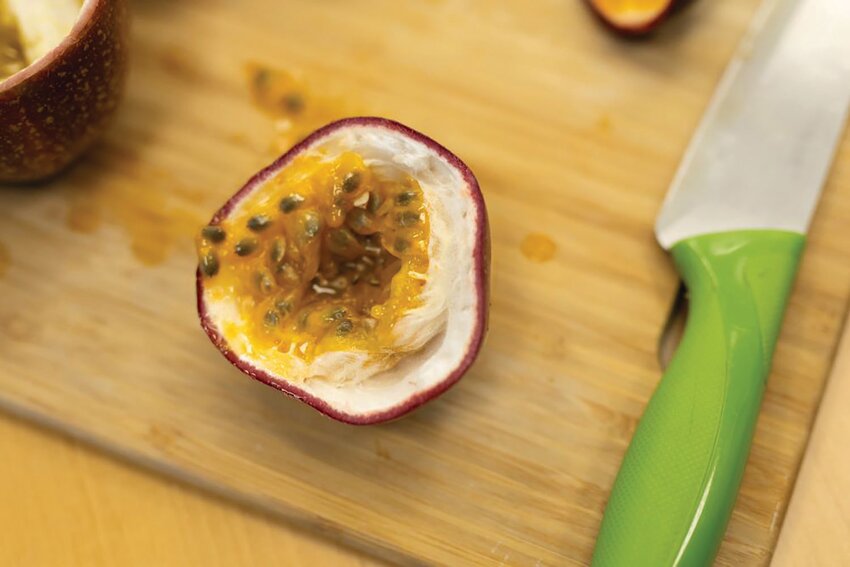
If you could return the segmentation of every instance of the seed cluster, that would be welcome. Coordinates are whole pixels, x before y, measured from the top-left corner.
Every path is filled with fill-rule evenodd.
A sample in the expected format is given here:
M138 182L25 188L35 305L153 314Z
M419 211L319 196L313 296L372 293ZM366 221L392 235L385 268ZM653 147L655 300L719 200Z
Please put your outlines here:
M199 241L199 265L208 287L240 298L244 319L258 321L254 335L284 351L297 347L295 353L306 357L324 350L332 350L359 341L374 347L386 337L401 314L415 304L423 282L409 278L408 273L427 273L428 218L420 185L411 178L382 180L355 154L347 153L333 161L312 159L290 165L303 175L281 173L272 185L276 196L266 193L240 207L245 212L201 229Z

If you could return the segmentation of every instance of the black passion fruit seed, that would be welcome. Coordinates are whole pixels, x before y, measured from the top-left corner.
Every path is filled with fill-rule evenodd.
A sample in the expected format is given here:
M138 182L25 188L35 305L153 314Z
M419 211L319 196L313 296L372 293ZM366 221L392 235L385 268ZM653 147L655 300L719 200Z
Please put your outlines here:
M340 307L332 310L327 314L326 319L329 322L339 321L345 318L346 312L344 308Z
M282 262L285 256L286 250L286 241L282 238L276 238L273 242L269 254L270 259L274 264L278 264Z
M224 230L220 227L211 225L204 227L201 231L201 236L210 242L215 243L219 243L225 240L226 235Z
M256 240L251 238L246 238L241 240L235 245L234 250L237 255L242 257L247 256L254 252L258 244Z
M272 279L268 274L262 273L257 273L257 284L260 291L266 294L270 293L273 289L274 283Z
M307 327L308 321L312 311L306 310L301 313L298 319L298 328L303 330Z
M359 242L351 231L346 228L339 228L330 233L328 240L329 246L329 250L333 253L348 256L356 255L361 248Z
M305 106L305 99L298 93L289 93L282 98L281 101L282 107L288 112L292 114L297 114L303 111Z
M304 200L302 196L296 194L292 194L285 197L280 201L279 208L283 213L288 214L297 209Z
M280 300L275 303L275 307L277 311L280 315L286 316L291 312L292 308L292 303L287 300Z
M416 225L421 221L420 213L412 211L405 211L396 215L396 221L399 226L404 227L411 227Z
M320 220L316 215L310 214L304 220L304 224L303 231L305 238L311 239L315 237L319 233L321 226Z
M405 239L401 238L397 238L394 243L394 248L397 252L401 253L405 251L409 248L410 243Z
M353 329L353 325L352 321L348 319L343 319L345 320L340 321L336 329L336 334L341 337L349 334Z
M373 214L377 212L383 202L379 194L373 192L370 195L369 199L367 203L367 210Z
M277 325L279 322L279 316L277 312L273 310L266 311L264 318L264 323L268 326L272 327Z
M408 191L400 193L395 197L395 201L397 205L405 206L409 204L413 201L416 196L414 192Z
M271 224L271 220L268 216L264 215L256 215L250 218L249 218L246 224L249 229L255 232L259 232L264 230Z
M355 207L347 216L348 225L357 232L361 234L375 233L374 221L373 217L366 211Z
M219 270L219 262L217 257L213 252L208 252L201 258L200 267L202 274L208 277L211 277L217 274Z
M345 176L342 182L341 188L344 193L351 193L357 190L361 184L362 178L361 174L358 172L351 172Z

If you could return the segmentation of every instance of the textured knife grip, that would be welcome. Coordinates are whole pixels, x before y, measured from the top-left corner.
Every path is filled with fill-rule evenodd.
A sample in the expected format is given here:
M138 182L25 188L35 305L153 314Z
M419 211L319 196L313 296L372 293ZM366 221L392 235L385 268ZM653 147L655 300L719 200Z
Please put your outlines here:
M746 463L772 354L804 241L802 234L780 231L737 231L692 237L675 245L671 253L690 293L690 311L684 337L644 413L624 459L606 509L593 558L594 567L654 567L711 565L733 507Z

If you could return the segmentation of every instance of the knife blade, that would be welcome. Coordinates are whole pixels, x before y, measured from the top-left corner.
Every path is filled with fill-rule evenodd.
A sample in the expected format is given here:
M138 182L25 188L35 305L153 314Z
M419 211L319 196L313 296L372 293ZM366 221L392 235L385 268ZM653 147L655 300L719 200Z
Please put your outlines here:
M711 564L721 542L740 486L774 349L810 221L845 124L850 104L850 5L844 0L766 0L726 71L678 169L656 223L658 242L670 252L690 295L690 312L683 339L647 406L623 460L606 507L593 558L593 566L698 566Z
M845 0L783 0L766 2L756 21L755 32L745 39L726 72L672 182L656 224L657 239L667 249L686 237L726 230L768 228L806 232L846 119L850 97L850 7Z

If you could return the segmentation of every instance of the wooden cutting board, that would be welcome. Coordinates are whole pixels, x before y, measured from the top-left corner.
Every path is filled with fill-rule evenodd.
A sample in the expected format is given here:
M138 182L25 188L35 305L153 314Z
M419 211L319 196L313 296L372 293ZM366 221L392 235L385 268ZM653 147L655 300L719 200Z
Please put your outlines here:
M406 564L580 565L588 563L608 492L636 422L660 375L655 348L678 282L667 256L653 241L652 222L680 156L757 0L698 1L647 42L621 41L604 32L576 0L430 0L286 0L139 0L135 2L134 57L127 101L109 135L78 165L48 186L0 190L0 406L55 426L136 461L277 513L286 519ZM364 429L340 425L242 375L222 359L202 333L195 318L193 235L219 204L311 123L351 113L379 114L400 120L438 139L465 159L479 177L490 211L493 240L492 308L490 337L473 371L443 398L399 422ZM765 565L769 560L850 297L850 145L844 144L822 200L777 353L744 485L718 561L719 565ZM251 102L250 65L279 68L304 98L303 118L274 117Z

